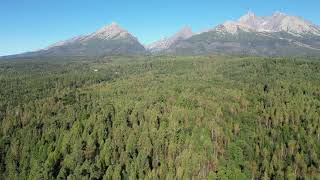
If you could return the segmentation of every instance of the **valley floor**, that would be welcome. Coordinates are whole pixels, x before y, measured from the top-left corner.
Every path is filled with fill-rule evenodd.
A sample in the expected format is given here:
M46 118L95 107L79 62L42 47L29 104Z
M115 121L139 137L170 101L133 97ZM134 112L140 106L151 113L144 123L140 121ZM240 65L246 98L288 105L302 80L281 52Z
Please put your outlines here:
M119 57L115 56L95 59L37 59L4 61L0 62L0 179L231 179L305 179L320 178L320 61L316 59L296 58L245 57L223 56L197 56L185 57L165 56Z

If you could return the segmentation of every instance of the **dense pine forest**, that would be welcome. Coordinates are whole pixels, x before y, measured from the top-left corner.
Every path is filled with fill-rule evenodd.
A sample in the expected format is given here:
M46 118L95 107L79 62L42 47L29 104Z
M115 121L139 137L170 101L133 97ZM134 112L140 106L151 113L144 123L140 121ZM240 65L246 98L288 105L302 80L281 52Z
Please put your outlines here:
M245 179L320 179L320 59L304 58L213 56L112 56L100 58L65 58L4 60L0 61L0 179L68 179L72 180L83 179Z

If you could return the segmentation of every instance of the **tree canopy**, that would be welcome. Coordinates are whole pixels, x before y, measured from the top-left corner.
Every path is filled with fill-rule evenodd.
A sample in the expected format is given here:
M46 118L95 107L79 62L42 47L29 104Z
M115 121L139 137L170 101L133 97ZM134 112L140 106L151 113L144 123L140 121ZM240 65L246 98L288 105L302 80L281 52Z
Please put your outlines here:
M129 57L116 56L94 59L71 59L67 61L49 59L0 61L0 179L311 179L320 178L320 61L315 59L301 58L287 58L216 56L193 56L189 57L159 56Z

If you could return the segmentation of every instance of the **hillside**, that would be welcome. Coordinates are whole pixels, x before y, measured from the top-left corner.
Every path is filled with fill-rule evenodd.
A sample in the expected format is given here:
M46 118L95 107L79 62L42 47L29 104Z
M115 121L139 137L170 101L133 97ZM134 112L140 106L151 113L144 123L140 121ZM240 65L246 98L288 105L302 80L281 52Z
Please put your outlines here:
M297 37L285 32L278 32L274 33L264 32L249 32L239 29L236 34L215 30L199 34L191 37L191 38L179 41L172 45L165 51L161 53L166 54L192 55L215 54L235 54L269 56L304 56L308 55L313 56L320 56L320 48L319 44L320 36L313 36L313 35L302 37Z

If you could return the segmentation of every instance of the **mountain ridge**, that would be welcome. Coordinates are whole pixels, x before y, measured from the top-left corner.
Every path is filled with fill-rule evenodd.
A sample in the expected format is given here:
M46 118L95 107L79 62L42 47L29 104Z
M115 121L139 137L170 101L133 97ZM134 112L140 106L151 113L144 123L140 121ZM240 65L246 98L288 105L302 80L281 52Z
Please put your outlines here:
M320 28L316 25L307 20L297 16L291 16L284 13L278 11L274 13L270 16L258 16L253 13L249 11L249 12L242 16L236 21L227 21L219 26L218 27L224 26L228 32L236 33L235 28L239 28L243 30L249 31L262 32L278 32L282 31L298 35L303 34L313 34L320 35Z
M251 12L248 12L235 21L226 21L205 32L196 34L189 38L175 42L166 50L161 53L195 55L221 53L230 54L246 54L275 56L276 55L320 55L320 27L308 21L296 16L290 16L280 12L276 12L269 16L258 16Z
M184 26L177 32L171 36L169 37L165 37L159 40L145 46L147 50L148 50L154 53L168 49L169 47L177 41L182 39L186 39L194 35L191 28L187 26Z
M185 26L171 36L167 37L146 45L142 45L137 38L128 31L114 22L99 29L91 33L74 37L66 40L60 41L38 51L30 52L11 56L9 57L56 56L99 56L123 54L160 54L158 53L167 54L189 54L193 55L197 54L232 53L250 54L273 55L302 55L313 54L320 55L320 26L300 17L288 15L282 12L278 11L269 16L258 16L254 13L250 11L245 14L236 20L229 20L215 26L213 28L194 33L189 26Z

